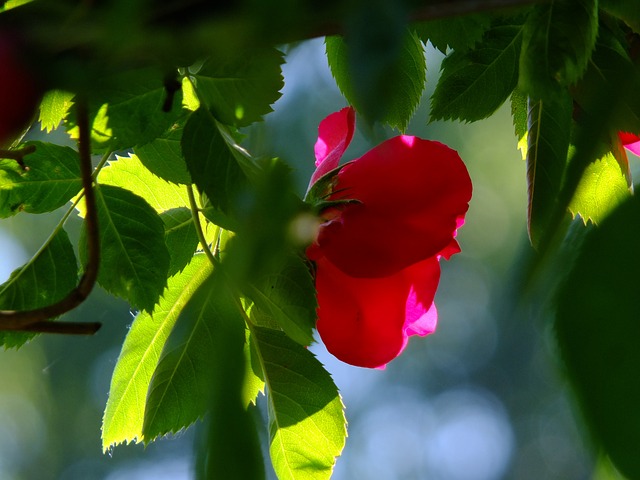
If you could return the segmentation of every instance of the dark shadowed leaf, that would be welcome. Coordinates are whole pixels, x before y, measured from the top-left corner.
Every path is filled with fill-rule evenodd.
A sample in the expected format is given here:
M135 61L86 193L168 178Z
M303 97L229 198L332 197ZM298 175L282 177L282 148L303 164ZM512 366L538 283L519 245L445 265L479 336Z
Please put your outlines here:
M101 264L98 276L98 283L107 291L128 301L133 307L150 312L158 301L166 285L170 259L165 240L165 231L163 223L155 210L142 198L125 189L109 185L102 185L96 192L96 201L100 232L100 246ZM86 230L83 229L80 252L83 263L86 258Z
M212 205L227 213L246 185L247 180L236 156L232 151L233 146L229 144L221 132L217 122L206 108L200 108L190 116L184 128L182 139L182 150L190 174L198 188L207 195Z
M430 41L435 48L436 48L446 55L448 47L460 53L470 49L481 39L485 31L489 28L491 21L491 17L486 14L478 13L480 14L473 14L448 17L414 24L413 27L420 38L425 42Z
M432 106L431 115L433 119L458 119L466 121L476 121L490 116L508 97L516 86L518 79L518 65L521 41L522 26L517 25L501 25L488 30L480 43L470 50L461 52L453 51L442 62L442 74L432 98Z
M218 121L224 124L240 127L249 125L262 119L262 116L272 111L271 106L280 96L280 91L284 84L280 66L284 62L282 53L274 49L263 49L237 56L233 61L220 62L212 60L206 61L194 76L194 81L198 97L203 104L207 106Z
M529 123L527 152L528 208L528 222L529 236L533 246L537 248L543 236L551 234L546 230L551 227L550 222L558 207L558 196L562 186L563 178L567 165L567 158L570 138L571 126L572 103L569 96L558 93L556 97L559 101L549 100L528 101L528 125Z
M13 272L8 280L0 286L0 310L27 310L39 308L56 302L62 299L75 287L78 280L78 271L77 262L73 249L66 232L62 229L53 237L51 241L44 249L40 250L30 262ZM0 331L0 345L7 347L20 347L35 334Z
M142 433L148 387L159 360L162 350L182 310L198 288L212 272L212 265L204 255L197 255L181 273L169 279L167 288L159 302L151 313L142 312L137 315L125 340L112 377L109 397L103 418L102 435L102 446L104 450L121 443L145 440Z
M372 37L373 31L350 43L341 37L335 36L326 38L326 49L329 66L338 86L343 94L352 105L369 120L382 122L402 131L406 130L409 122L419 103L425 85L426 65L423 46L417 36L402 28L397 31L394 24L384 31L384 38ZM365 24L358 27L366 29Z
M182 270L191 260L198 245L198 239L192 213L189 209L184 207L163 211L160 216L165 226L165 240L171 259L168 275L172 276Z
M313 330L316 320L315 286L307 265L301 258L295 255L290 255L286 260L281 269L260 277L247 286L247 296L252 299L255 305L252 315L269 318L278 325L294 340L302 345L310 345L313 341Z
M29 213L43 213L52 211L62 206L81 190L78 154L71 148L43 142L28 142L28 146L35 146L35 152L27 155L24 159L27 170L23 169L15 160L0 160L0 218L5 218L23 211Z
M637 407L640 403L640 350L637 345L640 337L640 323L638 319L638 273L640 269L640 251L637 240L640 235L640 199L636 196L627 200L589 234L577 259L558 295L557 306L556 331L562 357L586 419L591 428L596 445L603 447L621 473L630 478L640 478L640 411Z
M598 13L596 0L554 0L547 2L542 2L535 6L529 15L524 27L522 50L520 61L520 86L529 95L538 98L546 98L555 92L558 86L566 87L578 81L583 75L594 48L598 30Z
M185 119L173 125L159 137L146 144L135 147L134 150L141 162L153 173L161 178L170 182L181 184L189 184L193 182L187 170L185 161L182 155L181 144L180 145Z

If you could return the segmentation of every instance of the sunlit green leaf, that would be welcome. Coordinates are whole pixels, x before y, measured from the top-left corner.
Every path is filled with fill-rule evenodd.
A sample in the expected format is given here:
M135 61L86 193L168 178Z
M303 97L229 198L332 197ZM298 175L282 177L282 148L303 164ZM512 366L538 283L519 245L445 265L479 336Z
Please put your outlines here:
M35 146L35 152L25 156L24 161L27 169L22 168L15 160L0 160L0 218L5 218L16 214L22 211L29 213L45 213L56 209L62 206L81 190L81 185L78 155L73 149L49 143L37 142L30 142L26 145Z
M44 249L39 251L34 258L24 266L14 271L6 282L0 286L0 310L27 310L39 308L56 302L62 299L75 287L78 280L78 270L76 258L73 249L66 232L62 229L52 238L50 243ZM0 345L7 347L19 347L35 335L31 333L23 333L0 331Z
M254 346L261 363L267 388L269 416L270 452L273 466L280 480L329 479L336 459L344 447L346 435L346 421L344 416L342 400L332 379L312 353L292 340L282 332L258 327L253 327L252 332Z
M224 124L238 126L246 126L257 121L261 120L262 116L272 111L271 106L280 96L280 91L284 84L280 67L284 60L281 52L274 49L265 49L237 57L234 61L221 62L213 60L206 61L194 76L197 95L201 102L209 108L217 120Z
M302 345L310 345L313 341L313 330L316 320L316 314L315 287L311 276L308 267L300 257L291 255L280 270L258 278L248 286L247 295L255 302L256 308L251 312L255 315L270 317L274 321L294 340Z
M109 185L102 185L96 192L96 203L99 223L101 267L98 276L98 283L107 291L128 301L133 307L151 312L159 299L166 285L170 258L164 238L165 232L163 223L157 213L145 200L125 189ZM86 257L86 231L83 230L80 252L83 263Z
M219 370L227 368L228 361L213 361L212 353L222 339L215 339L216 334L223 335L227 328L219 326L221 322L235 324L242 329L245 322L238 307L229 308L226 288L212 276L209 280L202 284L183 310L165 346L157 368L151 380L147 401L143 430L145 441L150 441L161 435L173 433L185 428L204 415L208 408L212 393L212 385L216 376L225 374Z
M554 0L547 2L542 2L535 6L527 18L524 29L520 67L521 72L520 85L528 95L538 98L546 98L555 91L558 86L569 86L578 81L583 75L594 48L598 30L598 19L597 0Z
M206 193L213 206L220 209L224 212L228 212L246 184L246 177L230 145L222 134L217 122L206 109L200 108L190 116L184 129L182 140L182 148L189 172L200 190Z
M637 245L640 234L640 198L634 195L610 214L598 228L594 228L586 239L574 266L570 271L558 295L557 306L556 331L562 357L586 419L591 429L596 446L602 446L617 468L628 478L640 478L640 457L637 452L640 441L640 381L640 351L637 347L640 330L638 318L638 273L640 269L640 250Z
M527 96L520 90L517 88L513 90L510 98L512 119L517 140L521 140L527 133L528 129L527 120L528 122L528 105Z
M627 177L627 171L621 168L621 164L615 157L613 152L610 152L587 166L569 207L574 216L579 215L585 221L590 220L596 224L600 223L609 213L631 195L630 187ZM625 155L624 152L620 150L619 155Z
M559 101L547 100L529 101L528 123L529 127L527 139L528 143L526 160L527 164L528 196L528 220L529 236L534 248L538 246L542 237L548 234L547 229L558 205L558 195L561 189L564 174L566 169L571 127L572 103L568 95L563 96L558 94Z
M453 51L442 62L442 74L432 98L432 106L431 115L433 119L458 119L466 121L476 121L490 116L508 97L516 86L518 79L518 64L520 51L522 27L518 25L500 25L487 31L480 43L470 50L461 52Z
M199 287L212 272L212 264L202 255L197 255L181 273L170 278L167 288L159 302L151 313L142 312L137 315L126 338L112 377L109 397L104 414L102 432L102 445L104 450L121 443L144 440L142 432L147 394L150 382L159 360L163 347L184 307Z
M485 31L489 28L491 20L490 15L480 13L474 14L447 17L420 23L413 25L418 35L424 42L429 41L436 48L446 55L448 47L458 52L462 52L472 48L482 37Z
M173 275L181 270L188 264L196 249L198 244L198 239L192 213L188 208L184 207L164 211L159 215L165 226L165 240L171 259L168 275Z
M56 129L66 116L73 103L74 94L69 92L58 90L51 90L46 92L41 102L40 107L39 120L41 123L41 128L47 132L50 132Z
M127 156L118 156L102 169L98 178L101 184L117 186L127 189L142 198L152 207L159 212L177 208L189 206L188 194L185 186L174 184L160 178L149 171L135 154Z
M426 68L423 45L416 35L401 28L399 32L394 32L395 25L391 25L384 35L390 38L363 38L359 42L347 43L342 37L334 36L326 38L326 49L329 66L338 86L345 97L357 110L371 120L383 122L401 131L405 130L418 105L425 86Z

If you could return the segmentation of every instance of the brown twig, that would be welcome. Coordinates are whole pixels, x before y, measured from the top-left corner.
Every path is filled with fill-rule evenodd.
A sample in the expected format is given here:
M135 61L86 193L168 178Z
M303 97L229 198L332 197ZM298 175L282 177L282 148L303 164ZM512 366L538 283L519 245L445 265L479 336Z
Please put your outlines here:
M15 160L20 166L23 170L28 171L29 169L24 160L24 157L29 154L35 152L36 148L34 145L28 145L22 148L13 150L8 150L0 149L0 158Z
M79 100L76 104L77 119L80 133L78 144L81 174L86 208L85 225L87 230L88 248L88 260L83 274L77 286L65 297L56 303L32 310L18 311L0 311L0 330L49 333L92 335L102 326L95 322L84 323L76 322L51 322L47 320L66 313L80 305L88 296L96 282L99 264L99 236L95 195L93 188L92 169L90 151L90 128L86 101Z

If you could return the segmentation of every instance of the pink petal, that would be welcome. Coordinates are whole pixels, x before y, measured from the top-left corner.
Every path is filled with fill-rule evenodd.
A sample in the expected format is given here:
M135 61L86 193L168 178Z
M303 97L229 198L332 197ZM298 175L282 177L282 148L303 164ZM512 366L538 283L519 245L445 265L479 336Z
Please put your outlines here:
M436 258L431 258L388 277L370 279L350 277L325 258L316 261L317 268L316 285L319 303L317 329L329 352L344 362L361 367L380 368L399 355L406 345L408 335L426 335L435 329L436 313L433 301L439 278L440 269Z
M640 136L633 134L625 132L619 132L618 135L625 148L637 155L640 156Z
M352 198L363 202L347 206L340 217L322 226L317 242L319 249L340 269L354 277L385 277L401 270L412 264L441 253L446 256L456 252L451 241L467 210L472 191L471 181L465 166L456 152L443 144L414 137L400 136L386 141L345 167L339 174L335 192L331 199Z
M355 110L351 107L347 107L326 117L319 125L319 135L316 143L314 149L316 159L315 164L317 168L313 174L310 181L310 186L314 183L321 177L338 166L340 159L352 140L355 126Z

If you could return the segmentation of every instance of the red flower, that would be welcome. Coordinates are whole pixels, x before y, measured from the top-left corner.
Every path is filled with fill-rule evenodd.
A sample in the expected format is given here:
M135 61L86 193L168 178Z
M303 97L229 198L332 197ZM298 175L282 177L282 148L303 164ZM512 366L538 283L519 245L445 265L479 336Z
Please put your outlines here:
M619 132L618 134L623 145L630 151L639 156L640 156L640 136L624 132Z
M316 284L318 299L318 331L328 350L342 361L362 367L381 367L399 355L404 348L410 335L427 335L435 330L437 315L433 302L440 275L439 260L460 251L454 235L462 224L473 191L468 173L458 153L441 143L404 135L389 139L339 170L328 182L330 206L321 212L322 223L316 242L307 249L307 256L316 263ZM321 177L336 168L353 135L355 116L353 109L348 107L329 116L321 122L315 150L317 171L312 177L310 188ZM356 200L349 203L339 201Z

